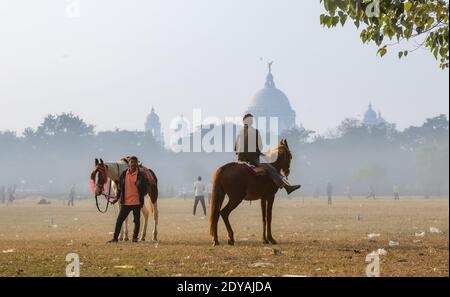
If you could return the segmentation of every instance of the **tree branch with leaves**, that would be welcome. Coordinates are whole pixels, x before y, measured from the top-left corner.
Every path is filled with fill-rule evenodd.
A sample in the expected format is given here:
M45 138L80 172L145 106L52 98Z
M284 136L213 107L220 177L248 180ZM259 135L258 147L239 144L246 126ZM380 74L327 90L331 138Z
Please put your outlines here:
M388 48L399 46L402 41L413 41L416 45L411 49L398 49L398 58L404 58L411 52L424 48L432 53L442 69L449 69L449 32L448 28L449 14L449 0L320 0L324 5L326 12L320 16L320 23L328 29L339 25L343 26L351 19L358 30L363 26L359 36L364 44L372 42L376 44L378 48L377 54L382 57L388 52Z

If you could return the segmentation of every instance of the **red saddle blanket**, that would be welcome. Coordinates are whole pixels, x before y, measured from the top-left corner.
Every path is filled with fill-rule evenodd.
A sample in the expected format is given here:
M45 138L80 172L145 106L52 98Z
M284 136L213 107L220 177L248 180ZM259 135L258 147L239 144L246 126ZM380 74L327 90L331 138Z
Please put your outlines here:
M155 180L153 175L149 169L149 168L146 167L142 165L140 167L143 171L147 180L149 183L150 184L155 184L156 182L156 180Z

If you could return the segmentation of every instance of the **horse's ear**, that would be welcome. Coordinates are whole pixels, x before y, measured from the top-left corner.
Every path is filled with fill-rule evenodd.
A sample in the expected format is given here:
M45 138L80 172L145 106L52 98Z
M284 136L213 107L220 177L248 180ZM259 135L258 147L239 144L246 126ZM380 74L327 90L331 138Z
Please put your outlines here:
M104 165L104 163L102 159L100 159L100 164L103 165Z
M280 144L283 145L285 144L285 139L283 138L280 140Z
M96 167L99 163L98 159L96 157L95 159L95 165Z
M288 148L289 148L286 138L284 141L285 146Z

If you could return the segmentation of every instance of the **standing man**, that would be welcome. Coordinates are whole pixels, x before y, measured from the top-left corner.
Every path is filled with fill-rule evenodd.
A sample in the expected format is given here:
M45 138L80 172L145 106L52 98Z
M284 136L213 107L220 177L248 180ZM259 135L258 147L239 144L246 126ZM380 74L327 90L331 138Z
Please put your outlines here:
M69 197L68 206L74 206L75 192L75 185L72 185L71 189L70 190Z
M370 185L369 188L369 194L366 198L366 199L371 198L375 199L374 200L376 199L375 192L373 186Z
M128 169L121 174L119 178L119 183L117 195L117 199L112 203L116 203L119 199L121 205L118 217L116 223L113 238L110 242L118 242L118 237L123 223L130 212L133 212L134 222L133 242L137 242L139 233L140 223L140 213L144 203L144 199L147 193L147 189L148 185L143 170L139 168L137 157L133 156L129 158Z
M15 183L13 186L8 188L8 196L7 207L10 204L12 204L16 197L16 194L15 194L17 186Z
M331 205L332 203L332 192L333 188L331 183L332 182L328 181L326 189L327 191L328 201L328 205Z
M400 195L399 197L400 193L399 193L400 191L398 185L394 185L393 189L394 199L395 200L400 200Z
M6 193L5 186L2 186L0 189L0 199L2 204L4 204L6 199Z
M204 196L205 192L205 185L203 184L201 176L198 176L197 180L194 184L194 193L195 199L193 211L193 215L194 217L196 213L196 209L199 201L201 202L204 214L205 217L206 215L206 209Z

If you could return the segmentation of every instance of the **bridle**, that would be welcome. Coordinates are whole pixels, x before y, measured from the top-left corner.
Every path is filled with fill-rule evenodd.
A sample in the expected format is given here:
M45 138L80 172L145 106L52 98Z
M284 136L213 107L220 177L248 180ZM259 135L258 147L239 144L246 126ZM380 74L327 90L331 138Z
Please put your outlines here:
M114 201L117 200L117 196L111 196L112 180L110 177L109 181L108 194L104 193L103 188L104 190L104 183L101 184L101 186L97 183L95 183L95 179L94 177L95 188L99 187L103 190L102 191L99 195L95 195L95 189L94 192L94 197L96 202L96 206L99 212L102 213L106 213L108 209L110 204L114 204L110 200ZM103 169L99 170L98 165L91 175L91 179L94 179L93 178L97 172L101 175L103 174L105 176L101 176L101 180L103 181L107 179L106 169L107 165L101 165ZM98 196L104 196L107 201L107 202L106 206L104 210L101 210L99 204L98 200ZM116 163L117 168L118 176L120 176L120 171L119 164Z
M286 164L287 165L292 157L291 153L289 149L286 145L282 144L281 144L279 145L278 145L277 149L279 152L281 148L284 148L285 152L284 153L284 159L282 163ZM288 171L289 173L290 169L291 168L286 168L286 170L284 168L280 168L282 169L284 178L288 179L288 177L285 173L285 171Z

